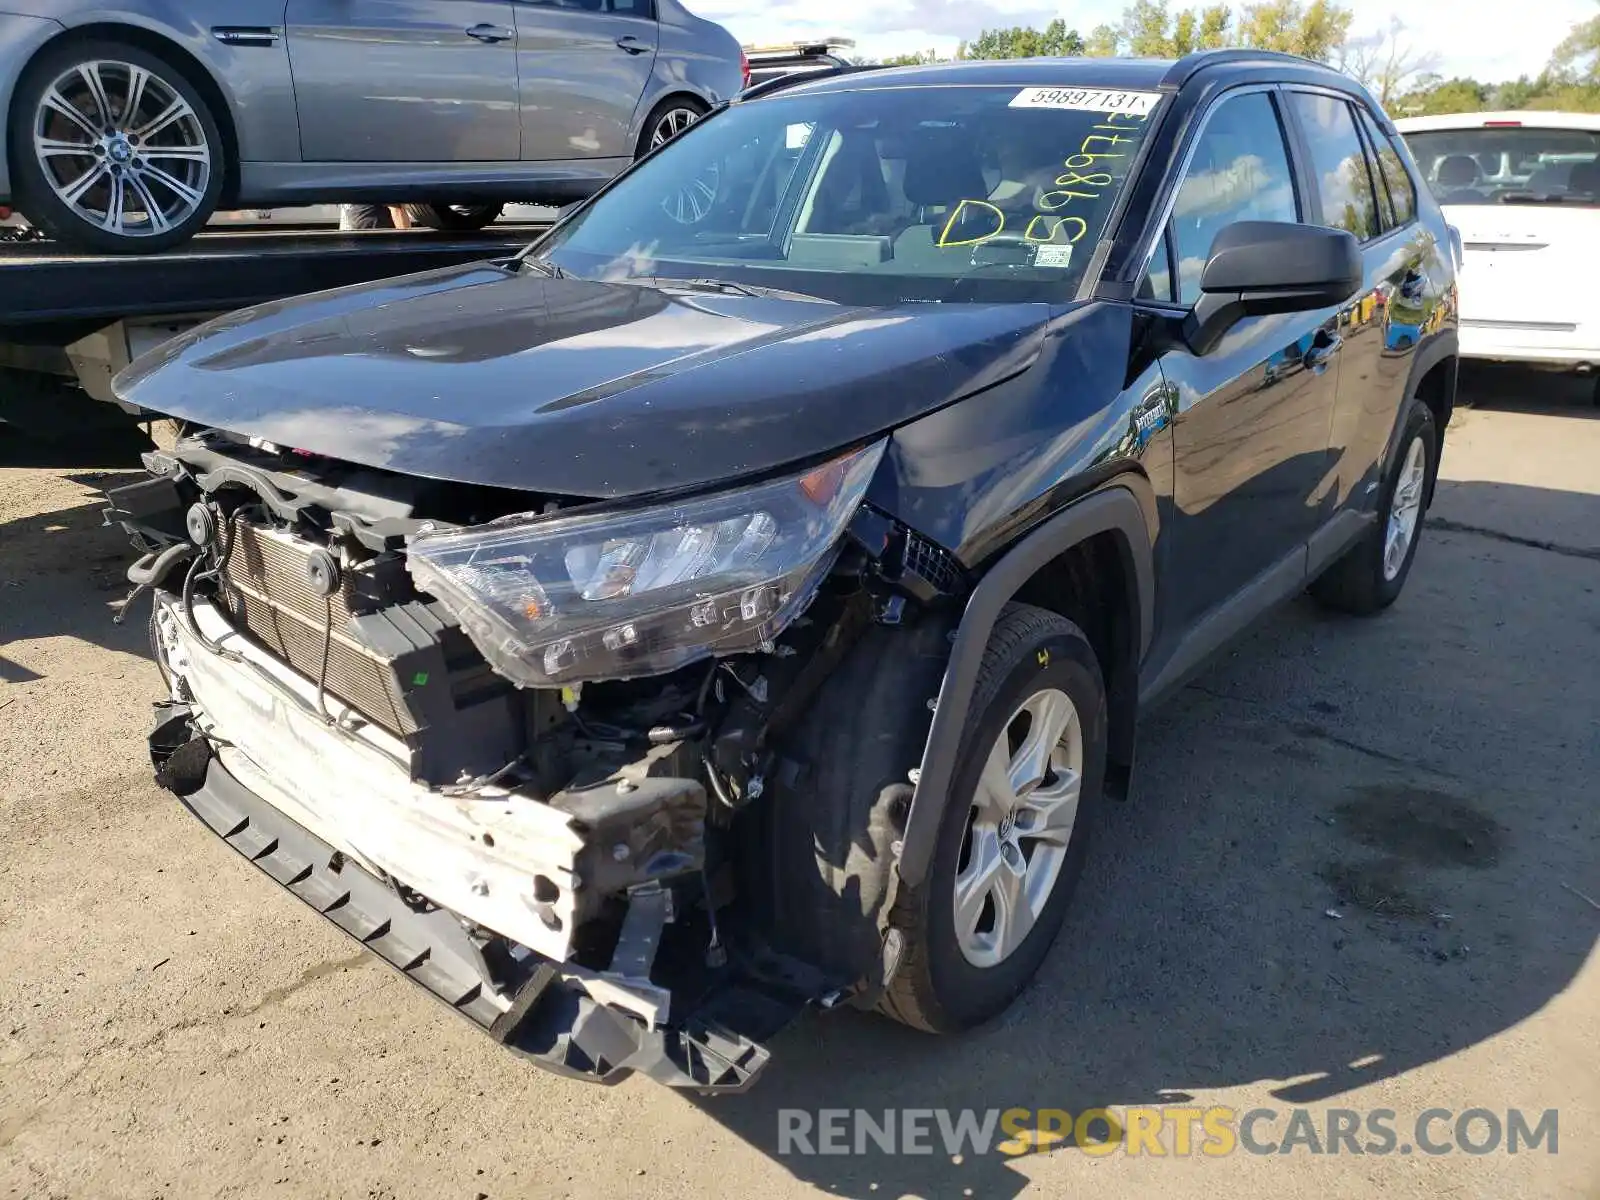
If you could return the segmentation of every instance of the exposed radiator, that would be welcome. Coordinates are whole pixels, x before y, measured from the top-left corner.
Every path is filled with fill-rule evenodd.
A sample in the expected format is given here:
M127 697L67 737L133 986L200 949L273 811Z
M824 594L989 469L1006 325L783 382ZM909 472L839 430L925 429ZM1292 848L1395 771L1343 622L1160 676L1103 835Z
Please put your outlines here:
M225 599L236 623L267 649L309 680L321 676L325 629L331 628L325 677L325 689L379 725L404 738L417 732L419 727L403 698L393 662L350 636L352 585L348 573L342 578L340 590L327 599L315 593L306 578L306 563L314 546L287 533L258 527L241 518L234 518L233 543L227 559Z

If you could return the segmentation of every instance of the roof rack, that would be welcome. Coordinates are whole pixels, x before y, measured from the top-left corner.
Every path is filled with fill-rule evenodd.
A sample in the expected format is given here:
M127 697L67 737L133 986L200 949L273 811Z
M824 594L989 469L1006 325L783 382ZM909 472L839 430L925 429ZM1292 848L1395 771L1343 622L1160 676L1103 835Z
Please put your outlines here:
M1163 77L1160 85L1163 90L1177 90L1203 69L1229 63L1267 62L1291 63L1327 70L1334 69L1315 60L1279 51L1249 48L1233 48L1195 51L1174 62Z

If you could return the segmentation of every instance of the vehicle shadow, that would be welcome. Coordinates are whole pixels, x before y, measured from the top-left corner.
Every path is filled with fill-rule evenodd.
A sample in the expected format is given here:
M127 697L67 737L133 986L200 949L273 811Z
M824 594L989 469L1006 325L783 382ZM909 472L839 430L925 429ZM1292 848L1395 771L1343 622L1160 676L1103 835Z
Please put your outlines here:
M1537 370L1508 363L1464 362L1460 371L1457 404L1463 407L1600 419L1600 376Z
M1007 1196L1023 1190L1029 1178L1005 1155L966 1153L954 1163L934 1122L921 1154L886 1154L870 1139L847 1155L808 1154L784 1134L784 1110L805 1110L815 1147L820 1110L865 1109L879 1123L885 1109L1068 1110L1186 1102L1199 1093L1248 1085L1264 1089L1276 1109L1334 1104L1349 1091L1435 1062L1514 1027L1565 989L1594 950L1600 917L1579 894L1600 878L1600 818L1585 790L1600 757L1589 723L1600 693L1593 663L1600 636L1600 563L1470 534L1430 530L1405 596L1377 620L1331 617L1306 599L1291 604L1144 722L1135 798L1106 812L1064 931L1035 984L998 1021L965 1036L939 1039L857 1012L809 1018L774 1043L772 1066L748 1095L694 1100L704 1112L801 1179L838 1196ZM1523 507L1583 504L1600 521L1600 497L1514 487Z
M135 557L124 530L104 527L98 492L142 477L139 454L151 445L142 431L130 427L95 431L81 438L36 439L0 428L0 487L5 487L10 467L59 471L63 478L97 494L56 510L0 520L0 683L28 683L39 676L6 655L5 648L14 642L59 635L73 637L125 653L148 654L143 616L130 613L127 624L118 626L112 620L130 589L125 570Z

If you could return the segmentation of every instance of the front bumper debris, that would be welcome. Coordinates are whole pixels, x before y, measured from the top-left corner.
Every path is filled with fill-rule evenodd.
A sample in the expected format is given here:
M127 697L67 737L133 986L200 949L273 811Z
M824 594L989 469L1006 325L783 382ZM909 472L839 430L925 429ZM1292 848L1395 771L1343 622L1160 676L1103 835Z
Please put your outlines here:
M688 976L678 954L666 968L656 952L697 934L676 913L670 880L686 847L699 859L700 826L672 791L690 781L645 776L621 786L563 792L542 802L489 788L453 797L410 782L390 754L385 731L359 728L332 696L325 699L341 733L315 717L303 693L307 683L229 629L211 605L197 601L192 616L212 640L203 645L173 596L157 594L158 652L173 684L172 697L159 703L149 745L157 780L232 848L368 949L500 1042L556 1073L608 1084L638 1072L666 1085L705 1091L743 1091L769 1060L765 1044L810 1004L840 995L839 982L743 939L726 941L715 963L697 942ZM579 913L580 877L628 903L607 968L581 965L570 950ZM559 878L563 895L541 906L537 884Z
M557 1073L612 1085L635 1071L669 1086L735 1092L746 1089L769 1059L760 1042L786 1025L801 1005L737 984L719 990L693 1014L673 1025L648 1028L645 1021L596 1001L578 983L562 978L556 965L540 960L514 995L499 994L479 950L449 910L417 911L395 890L250 792L213 757L197 790L179 798L210 829L272 879L425 990L503 1044ZM162 737L183 714L167 706L151 743L153 759L163 766L171 752Z

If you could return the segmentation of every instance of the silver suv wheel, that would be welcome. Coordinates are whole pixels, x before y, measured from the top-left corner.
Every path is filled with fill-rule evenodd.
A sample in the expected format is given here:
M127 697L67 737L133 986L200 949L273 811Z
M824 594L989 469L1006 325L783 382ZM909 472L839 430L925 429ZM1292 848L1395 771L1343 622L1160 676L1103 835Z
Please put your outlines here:
M33 148L44 178L59 200L84 222L115 235L132 238L165 234L193 217L205 202L213 168L213 153L203 121L172 83L143 66L123 61L100 59L77 64L58 75L44 91L33 116Z
M1385 582L1394 580L1405 561L1416 530L1426 484L1427 451L1422 436L1415 436L1410 442L1392 495L1386 527L1382 569Z
M1027 937L1045 907L1060 876L1077 816L1084 761L1083 725L1071 699L1061 690L1050 688L1036 692L1018 707L993 745L980 777L954 885L955 934L962 955L976 967L994 967L1008 958Z

